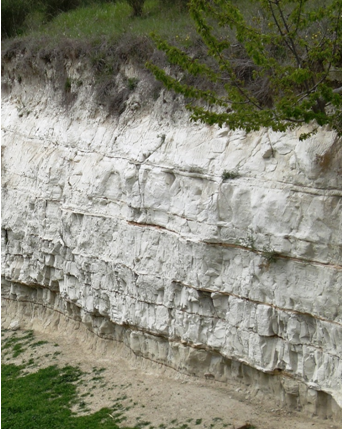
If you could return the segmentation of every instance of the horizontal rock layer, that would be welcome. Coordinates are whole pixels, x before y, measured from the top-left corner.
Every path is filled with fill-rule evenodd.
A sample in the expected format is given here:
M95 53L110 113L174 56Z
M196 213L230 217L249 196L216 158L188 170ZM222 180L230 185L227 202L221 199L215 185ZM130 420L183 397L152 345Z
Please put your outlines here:
M258 390L278 395L280 401L314 413L326 408L326 416L338 416L342 406L342 205L341 142L334 133L325 130L301 143L297 137L303 130L286 134L274 133L266 130L251 134L190 123L183 109L176 110L172 96L163 92L155 103L144 101L144 92L139 90L131 94L124 112L118 117L110 116L95 103L91 86L84 84L71 104L63 107L52 81L16 80L13 63L4 74L6 89L3 95L3 208L2 223L3 293L6 299L46 306L79 320L99 335L123 342L137 354L187 373L213 377L224 382L237 375ZM77 68L69 66L66 70L74 80ZM139 71L127 68L121 72L139 76Z

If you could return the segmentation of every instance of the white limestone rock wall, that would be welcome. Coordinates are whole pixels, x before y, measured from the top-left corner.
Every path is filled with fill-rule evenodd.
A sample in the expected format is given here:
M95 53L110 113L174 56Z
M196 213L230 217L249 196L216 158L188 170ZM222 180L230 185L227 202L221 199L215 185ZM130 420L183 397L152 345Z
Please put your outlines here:
M297 138L301 131L285 134L264 131L250 134L191 123L183 109L173 110L171 96L163 92L152 107L145 107L139 89L131 96L127 108L119 118L109 116L96 105L90 85L83 85L75 102L67 107L61 106L58 94L50 81L18 83L13 77L13 69L7 68L7 90L3 92L2 122L3 166L2 258L4 299L33 302L55 309L80 320L99 335L125 342L135 353L185 372L201 376L212 374L217 380L226 381L231 377L241 377L257 391L279 395L280 402L328 417L342 415L342 144L335 134L325 130L303 143ZM222 180L224 171L239 173L237 178Z

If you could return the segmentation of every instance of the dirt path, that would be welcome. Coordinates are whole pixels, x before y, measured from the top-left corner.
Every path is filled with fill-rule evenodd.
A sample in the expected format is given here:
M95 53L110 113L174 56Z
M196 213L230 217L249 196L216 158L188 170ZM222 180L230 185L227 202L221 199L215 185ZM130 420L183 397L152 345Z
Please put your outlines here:
M269 403L250 400L248 393L235 386L225 386L212 380L201 380L179 375L173 370L164 370L159 366L140 360L135 361L125 355L124 350L117 350L111 345L111 352L108 353L109 342L102 340L95 349L80 330L80 335L67 336L64 330L64 335L58 330L50 329L44 330L34 329L34 343L41 342L33 347L29 346L15 358L7 349L2 350L2 362L20 364L25 363L30 372L53 364L78 366L85 374L79 387L80 402L74 410L81 414L85 412L93 412L103 407L110 407L119 396L124 406L133 406L125 414L127 418L122 426L137 426L148 429L157 428L179 428L186 423L193 429L203 429L242 428L248 422L257 429L305 429L309 428L330 429L340 429L342 426L338 426L330 421L304 417L297 412L290 412L278 409ZM21 336L28 332L21 329L15 331L3 329L2 336L3 341L11 336Z

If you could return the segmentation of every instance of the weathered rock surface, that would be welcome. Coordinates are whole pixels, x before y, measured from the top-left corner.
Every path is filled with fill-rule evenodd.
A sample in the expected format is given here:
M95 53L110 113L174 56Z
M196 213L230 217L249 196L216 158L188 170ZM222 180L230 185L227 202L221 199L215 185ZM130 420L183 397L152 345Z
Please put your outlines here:
M301 143L296 132L283 134L266 131L250 134L191 123L183 109L174 110L171 95L163 92L155 102L145 101L138 88L130 97L125 110L119 117L109 116L94 100L90 76L83 72L83 84L72 103L63 107L52 80L16 79L14 60L5 66L2 116L3 138L3 192L2 235L3 299L30 302L54 309L82 322L98 335L125 343L134 353L184 372L225 382L238 377L256 393L277 395L280 403L326 417L341 418L342 411L342 144L334 133L325 130ZM72 78L80 79L81 68L69 63L65 68ZM223 179L224 171L239 173L235 179Z

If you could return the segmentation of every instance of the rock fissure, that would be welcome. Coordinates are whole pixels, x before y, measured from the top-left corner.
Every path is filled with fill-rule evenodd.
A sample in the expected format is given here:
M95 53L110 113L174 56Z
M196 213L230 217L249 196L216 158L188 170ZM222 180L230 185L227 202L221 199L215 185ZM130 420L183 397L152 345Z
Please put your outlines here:
M235 294L229 292L219 291L212 289L200 289L196 287L192 286L176 280L173 280L173 282L192 289L199 291L205 292L219 296L231 296L238 299L250 302L254 304L267 306L279 311L311 317L318 320L330 323L335 324L342 327L342 323L337 322L326 319L310 313L305 313L295 310L290 309L288 308L278 307L273 304L263 301L259 301L251 299L245 296ZM276 336L278 335L270 335L270 337Z
M267 263L264 268L269 268L270 263L275 264L277 259L282 259L294 261L300 263L318 265L329 267L334 268L332 269L342 270L342 265L332 264L327 262L323 262L316 260L300 258L288 255L281 254L276 251L274 255L275 260ZM269 252L272 253L272 251L264 250L253 249L247 246L239 245L241 244L225 243L205 241L202 242L211 246L219 246L231 248L236 248L248 251L262 256L266 259L265 253Z
M142 223L134 221L127 221L127 224L144 228L155 228L157 229L166 231L174 234L181 235L177 231L169 229L163 226L155 224ZM183 238L185 238L184 236Z

